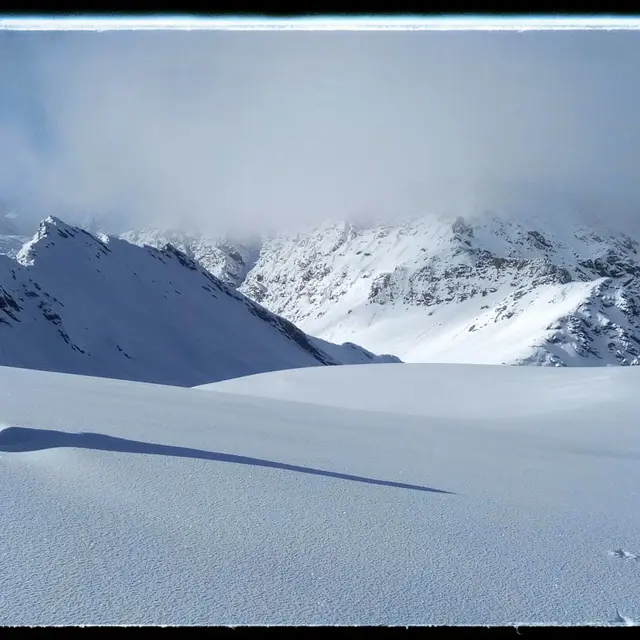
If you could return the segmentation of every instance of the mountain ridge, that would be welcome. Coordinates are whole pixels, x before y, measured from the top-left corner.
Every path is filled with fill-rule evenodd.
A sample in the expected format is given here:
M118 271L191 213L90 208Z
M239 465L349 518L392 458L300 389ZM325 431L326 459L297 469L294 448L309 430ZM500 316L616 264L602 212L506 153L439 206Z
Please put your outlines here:
M36 235L20 249L15 259L0 255L0 363L5 365L185 386L265 371L299 367L398 360L391 357L379 357L363 349L330 344L331 355L324 349L322 343L223 283L192 259L168 243L163 249L140 247L110 236L96 236L51 216L42 222Z
M369 226L344 222L328 223L305 232L283 234L264 241L259 258L238 289L309 332L331 341L354 340L371 349L392 352L407 361L530 364L562 366L637 365L640 354L640 268L638 239L590 220L588 225L567 217L557 220L550 216L503 217L491 215L481 218L416 217L407 221ZM460 337L464 333L476 334L479 338ZM491 348L482 348L486 337Z
M186 233L173 229L150 229L120 234L122 238L139 245L161 248L169 241L225 283L317 338L334 343L358 343L375 352L393 353L408 362L446 362L559 366L637 365L640 357L640 247L637 236L612 228L595 215L562 214L550 208L546 214L451 216L418 216L389 222L331 221L299 230L271 234L250 242L210 234Z

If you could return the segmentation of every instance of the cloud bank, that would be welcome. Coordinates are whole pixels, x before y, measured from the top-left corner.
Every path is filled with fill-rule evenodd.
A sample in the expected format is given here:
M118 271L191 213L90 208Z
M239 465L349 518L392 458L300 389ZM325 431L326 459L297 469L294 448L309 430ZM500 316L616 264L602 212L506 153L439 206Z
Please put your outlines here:
M212 232L251 232L369 214L390 217L431 213L480 214L487 209L571 209L638 226L640 134L640 32L117 32L0 32L0 197L37 217L52 213L74 221L90 214L115 226L173 225L197 227Z

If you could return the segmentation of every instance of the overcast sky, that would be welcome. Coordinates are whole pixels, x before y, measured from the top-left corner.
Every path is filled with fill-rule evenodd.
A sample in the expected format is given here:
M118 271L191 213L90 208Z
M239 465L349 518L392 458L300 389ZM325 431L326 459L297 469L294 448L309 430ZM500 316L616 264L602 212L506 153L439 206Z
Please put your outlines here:
M486 208L533 207L549 201L597 211L613 219L635 221L640 204L640 32L235 32L117 32L0 32L0 197L38 218L51 212L72 221L87 212L134 226L157 223L197 224L211 231L252 230L368 214L401 216L438 211L480 212Z

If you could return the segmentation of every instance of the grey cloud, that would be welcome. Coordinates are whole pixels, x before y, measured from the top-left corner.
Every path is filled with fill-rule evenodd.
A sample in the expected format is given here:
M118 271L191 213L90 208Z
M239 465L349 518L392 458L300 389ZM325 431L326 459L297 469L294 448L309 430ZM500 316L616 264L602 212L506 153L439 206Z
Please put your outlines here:
M0 82L13 87L14 102L0 110L0 187L26 210L54 212L69 219L88 212L138 225L156 223L196 225L212 231L246 231L367 214L400 216L439 211L478 215L487 209L575 208L637 225L640 188L637 172L640 143L640 88L640 32L119 32L0 34L3 59ZM25 118L11 113L23 108Z

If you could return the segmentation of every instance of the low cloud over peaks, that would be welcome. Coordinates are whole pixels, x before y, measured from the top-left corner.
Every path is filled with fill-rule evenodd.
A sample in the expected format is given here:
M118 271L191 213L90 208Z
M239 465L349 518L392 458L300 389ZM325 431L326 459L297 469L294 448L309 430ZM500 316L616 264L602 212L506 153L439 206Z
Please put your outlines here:
M218 232L248 232L370 213L390 217L432 212L459 212L470 216L486 210L543 207L551 201L559 209L600 213L627 225L637 225L640 188L636 173L640 141L639 113L640 33L634 32L149 32L0 32L0 136L0 195L34 217L53 213L72 220L90 214L119 226L182 225Z

